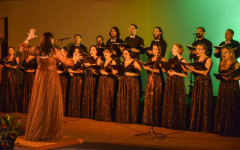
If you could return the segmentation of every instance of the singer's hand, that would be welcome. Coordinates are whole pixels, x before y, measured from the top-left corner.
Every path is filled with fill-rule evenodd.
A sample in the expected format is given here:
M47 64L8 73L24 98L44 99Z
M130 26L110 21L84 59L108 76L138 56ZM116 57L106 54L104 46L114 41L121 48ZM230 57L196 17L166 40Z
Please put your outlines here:
M120 46L119 47L121 52L125 51L124 50L124 47Z
M100 71L102 73L100 74L107 75L109 74L105 71L101 69Z
M112 72L115 76L118 72L118 70L116 70L112 69Z
M28 34L27 41L29 41L34 38L38 36L36 35L35 34L35 29L31 28L33 29L30 29L30 32Z
M195 71L194 67L192 65L189 69L189 71L190 73Z
M147 52L149 55L153 55L153 51L151 50L147 50Z
M215 53L219 53L220 51L217 49L214 50Z
M131 48L131 51L135 53L139 53L139 50L135 48Z
M83 64L87 67L91 65L90 63L85 63Z
M172 70L169 70L167 73L171 76L175 75L176 72Z

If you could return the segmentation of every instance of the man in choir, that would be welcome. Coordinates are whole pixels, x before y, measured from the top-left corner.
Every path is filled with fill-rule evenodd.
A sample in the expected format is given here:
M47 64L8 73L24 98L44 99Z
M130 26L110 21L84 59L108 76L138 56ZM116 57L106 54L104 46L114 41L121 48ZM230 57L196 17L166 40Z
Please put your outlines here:
M151 47L150 45L151 49L152 49L153 44L157 43L160 44L161 48L161 56L164 57L165 57L166 50L167 46L167 44L163 37L163 32L161 28L159 27L155 27L154 30L153 35L154 39L151 43ZM147 54L149 58L153 56L153 51L151 50L147 50Z
M131 24L129 28L130 36L129 36L125 38L125 42L129 45L128 46L134 54L135 55L134 58L139 59L139 54L145 53L144 52L142 48L143 45L144 47L144 40L140 37L137 35L136 36L137 32L137 25L133 24Z
M104 40L103 36L99 35L96 37L96 41L97 53L98 51L97 55L99 56L103 56L103 52L105 47Z
M82 44L81 45L82 37L80 34L76 34L74 35L75 43L72 47L71 47L69 51L69 54L72 58L73 55L73 53L77 47L78 48L80 49L80 53L81 55L85 55L88 54L87 47Z
M225 33L225 41L221 42L219 46L229 46L233 48L235 55L235 56L237 59L240 55L240 45L238 41L234 40L233 41L234 31L231 29L227 29ZM214 57L215 56L217 58L221 58L221 51L217 49L215 49Z
M205 33L205 28L201 27L198 27L196 31L196 36L198 39L198 40L193 42L192 45L193 46L197 46L199 42L200 43L204 43L207 47L206 51L206 55L209 57L211 57L212 53L212 45L211 41L210 41L204 37ZM192 53L192 58L195 58L196 56L195 51L190 51L191 55Z
M112 48L113 51L112 58L117 59L119 59L121 56L121 52L118 45L112 44L115 43L123 43L123 41L124 40L120 39L120 33L118 27L112 27L109 34L110 36L111 37L107 40L106 47L108 48Z

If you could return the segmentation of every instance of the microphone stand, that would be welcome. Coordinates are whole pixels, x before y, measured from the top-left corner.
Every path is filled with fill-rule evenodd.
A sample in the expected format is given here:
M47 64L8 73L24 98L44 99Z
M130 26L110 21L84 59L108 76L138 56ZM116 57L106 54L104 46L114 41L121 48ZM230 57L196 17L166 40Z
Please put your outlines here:
M154 119L155 115L154 110L155 107L153 107L152 116L150 131L148 132L143 133L134 135L136 136L149 135L147 134L158 137L159 135L160 137L165 136L161 133L155 132L153 128L154 123ZM156 60L154 64L153 68L151 72L151 75L149 81L149 86L150 88L152 84L153 87L153 79L154 71L156 67L158 61L159 55L156 57ZM152 90L150 94L153 95L153 91Z
M71 38L61 38L63 39L59 39L56 41L60 41L61 45L62 48L62 44L64 40L67 40Z

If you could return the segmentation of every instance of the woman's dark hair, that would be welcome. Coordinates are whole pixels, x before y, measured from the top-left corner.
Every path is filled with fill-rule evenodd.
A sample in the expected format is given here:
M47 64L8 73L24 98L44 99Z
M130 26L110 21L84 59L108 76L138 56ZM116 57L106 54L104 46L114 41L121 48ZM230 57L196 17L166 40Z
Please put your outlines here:
M40 41L40 55L44 56L48 55L52 52L54 52L53 49L54 51L53 45L51 40L54 38L53 34L49 32L47 32L43 33L43 34Z
M159 29L160 33L161 31L160 38L161 40L165 39L163 37L163 32L161 28L162 27L156 27L153 29L157 29L155 28ZM154 36L154 35L153 34L153 36Z
M112 27L109 34L111 38L111 30L114 29L117 33L117 39L121 38L120 37L120 32L118 28L119 27Z
M158 54L161 55L161 45L158 43L153 43L152 48L153 50L153 46L157 46L158 50Z

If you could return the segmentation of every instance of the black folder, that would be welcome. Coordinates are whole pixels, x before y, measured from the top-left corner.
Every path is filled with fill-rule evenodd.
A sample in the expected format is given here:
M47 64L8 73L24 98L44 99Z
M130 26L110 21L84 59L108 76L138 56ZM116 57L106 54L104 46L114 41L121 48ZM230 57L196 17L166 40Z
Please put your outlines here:
M125 68L121 65L111 65L111 69L116 70L118 71L117 75L123 75L125 72Z
M195 46L187 45L186 45L189 50L195 50L197 48Z
M223 47L224 46L212 46L216 49L221 50Z

